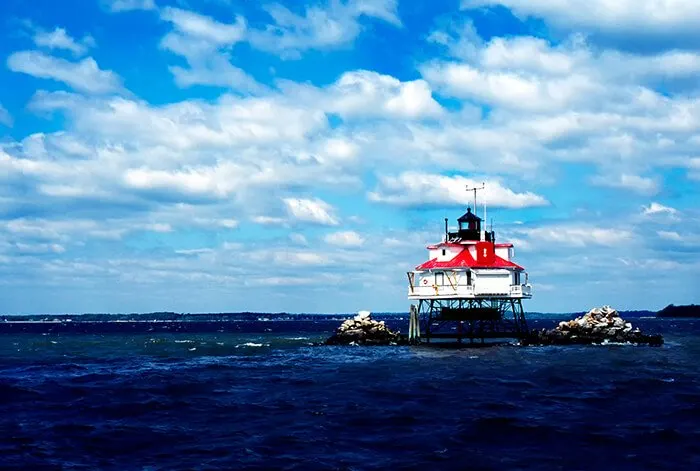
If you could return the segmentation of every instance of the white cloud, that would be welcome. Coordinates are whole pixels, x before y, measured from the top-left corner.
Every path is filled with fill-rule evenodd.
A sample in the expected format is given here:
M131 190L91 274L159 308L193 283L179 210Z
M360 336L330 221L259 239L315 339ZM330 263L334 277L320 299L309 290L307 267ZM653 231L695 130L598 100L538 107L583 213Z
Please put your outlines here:
M166 233L173 232L173 229L171 225L166 223L150 223L143 226L143 229L148 231L160 233Z
M264 89L253 77L231 63L231 50L234 45L244 40L247 35L247 27L245 19L241 16L237 16L234 23L227 24L219 22L210 17L177 8L167 7L161 11L161 19L172 24L174 29L161 40L161 47L186 59L189 68L171 65L170 69L179 87L189 87L193 85L205 85L225 87L248 92L258 92Z
M223 198L235 190L237 181L241 179L240 171L236 166L225 164L215 168L195 168L174 171L141 169L128 169L124 175L124 183L129 187L141 190L171 190L186 194Z
M674 208L667 206L661 204L656 202L651 202L648 207L643 207L643 214L645 215L668 214L666 215L674 216L678 214L678 210Z
M286 219L277 217L269 216L255 216L251 219L254 223L262 225L273 225L278 226L286 223Z
M66 250L62 245L58 244L29 244L20 242L16 242L15 246L19 254L40 254L49 253L60 254L65 252Z
M615 246L627 243L633 239L633 234L628 230L620 228L606 228L582 226L581 227L562 225L557 225L515 230L514 232L526 235L530 244L540 246L554 243L572 247L586 247L591 245L610 246Z
M112 12L123 12L135 10L152 10L157 8L154 0L100 0L103 6Z
M446 94L460 98L474 99L495 105L535 111L544 111L554 109L562 109L585 101L586 95L598 92L597 85L584 76L570 75L560 78L553 78L545 81L537 77L531 77L509 72L486 72L466 64L457 64L453 63L443 64L436 63L423 68L423 73L428 82L435 85Z
M682 237L677 232L673 231L657 231L658 236L663 239L667 240L676 241L682 241Z
M629 45L631 38L642 38L648 42L663 40L677 42L680 37L689 44L698 43L693 40L700 20L700 11L695 0L592 0L586 3L585 8L575 0L550 1L546 0L462 0L462 9L471 9L486 6L501 5L510 9L517 15L523 18L530 17L540 18L557 27L572 30L582 30L600 34L613 38L619 38L622 44L624 37Z
M304 15L298 15L280 4L266 5L265 9L275 22L263 30L251 30L250 41L253 46L259 49L280 54L284 58L300 58L300 52L310 49L321 49L337 47L349 44L358 36L361 30L360 19L364 17L382 20L399 27L401 23L397 15L397 0L349 0L345 2L331 2L326 6L312 6L305 9Z
M290 216L301 222L313 223L322 225L335 226L339 224L339 220L335 214L335 208L324 201L319 199L285 198L283 201Z
M12 54L7 61L8 68L14 72L24 73L38 78L51 79L65 83L75 90L91 94L100 94L113 93L122 90L121 80L114 72L101 70L93 58L89 57L77 62L72 62L45 54L38 51L23 51Z
M220 227L228 229L234 229L238 227L239 225L238 221L234 219L222 219L215 222Z
M301 102L311 103L328 113L337 114L347 120L356 120L364 118L392 118L413 120L440 117L445 112L433 97L428 83L423 80L403 82L391 76L365 70L344 72L335 82L324 88L319 88L287 81L280 81L279 86L285 95L294 97Z
M356 232L352 231L340 231L335 233L327 234L324 238L325 242L329 244L344 247L358 247L364 245L365 239L361 235Z
M613 105L638 106L645 103L630 103L649 94L649 90L639 89L639 85L652 85L661 80L678 80L690 77L700 72L700 53L675 50L664 51L655 55L641 55L590 47L580 36L572 35L555 47L540 38L518 36L507 38L494 37L488 43L481 40L472 28L457 33L466 35L466 39L448 36L454 32L435 31L431 37L441 38L438 43L444 45L459 61L434 60L421 66L422 75L433 85L443 92L455 97L472 99L508 108L538 112L577 109L595 109L600 107L602 100L608 100ZM455 52L453 44L467 41L470 46L468 53L462 52L463 46Z
M62 49L67 50L78 56L84 55L90 47L94 47L95 43L93 38L87 35L78 41L71 37L64 28L57 27L52 31L37 30L33 38L36 45L40 47L44 47L50 49Z
M201 40L206 44L223 45L232 45L244 39L246 32L246 23L244 18L240 16L236 17L235 23L231 24L227 24L221 23L209 17L203 16L193 12L171 7L166 7L161 12L161 18L166 21L172 23L178 33L187 36L191 39L195 38Z
M658 192L658 184L654 179L630 174L623 174L618 175L614 174L602 175L597 176L591 179L591 182L595 185L631 190L641 194L654 194Z
M0 104L0 125L4 125L10 127L13 125L13 119L9 111Z
M274 263L284 264L292 266L305 266L324 265L329 263L329 259L324 255L314 252L275 251L274 251L270 254Z
M395 177L380 177L379 187L368 195L371 201L401 206L457 205L464 206L469 205L472 200L471 194L466 191L467 187L481 186L482 182L459 176L452 177L440 175L411 172L405 172ZM479 195L478 201L479 207L483 202L490 206L508 208L520 208L536 206L543 206L549 204L547 200L541 196L530 192L518 193L503 186L498 180L489 180Z
M464 60L471 60L477 57L479 53L479 49L483 46L483 41L476 30L473 23L469 18L464 20L450 24L447 30L434 30L428 37L426 41L444 46L448 51L451 56Z
M338 81L326 91L330 97L329 110L345 116L366 116L379 115L410 118L441 115L442 109L438 103L433 99L431 90L427 82L420 80L402 82L393 77L365 70L344 73Z

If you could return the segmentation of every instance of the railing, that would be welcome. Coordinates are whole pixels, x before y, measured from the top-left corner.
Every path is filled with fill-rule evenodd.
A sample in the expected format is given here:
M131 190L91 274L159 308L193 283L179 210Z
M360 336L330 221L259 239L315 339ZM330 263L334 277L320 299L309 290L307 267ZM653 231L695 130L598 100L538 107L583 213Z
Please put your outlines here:
M496 292L484 291L473 285L444 285L424 284L420 283L413 286L409 286L408 291L409 297L465 297L486 296L527 297L531 296L532 289L530 284L516 285L504 286L505 290Z
M411 288L410 285L408 291L409 296L465 296L469 297L474 296L474 286L458 285L451 285L417 284Z
M527 284L522 284L524 285L511 285L511 289L510 292L511 296L530 296L531 294L531 285Z

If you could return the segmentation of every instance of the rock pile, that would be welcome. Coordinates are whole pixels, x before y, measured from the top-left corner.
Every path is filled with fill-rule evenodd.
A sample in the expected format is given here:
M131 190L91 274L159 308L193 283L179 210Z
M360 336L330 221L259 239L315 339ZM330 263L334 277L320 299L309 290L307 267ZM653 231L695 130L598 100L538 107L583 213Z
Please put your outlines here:
M633 328L632 324L622 319L617 311L609 306L605 306L601 308L594 308L584 315L573 320L560 322L556 328L548 330L534 331L520 343L526 345L562 345L603 343L608 342L642 344L656 346L663 344L663 339L661 335L645 335L637 328Z
M387 328L384 321L376 321L371 318L371 314L366 311L361 311L352 319L345 320L337 330L333 336L326 340L325 345L396 345L405 343L405 339L397 332L393 332Z

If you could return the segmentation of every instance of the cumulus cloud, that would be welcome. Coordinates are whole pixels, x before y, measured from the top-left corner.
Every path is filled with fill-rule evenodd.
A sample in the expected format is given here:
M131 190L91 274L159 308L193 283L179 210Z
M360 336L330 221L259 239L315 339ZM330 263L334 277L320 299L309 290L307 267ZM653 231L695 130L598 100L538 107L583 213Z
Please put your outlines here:
M368 195L371 201L401 206L423 206L436 205L465 206L470 203L470 196L466 191L468 187L481 186L482 182L459 176L454 177L413 172L405 172L394 177L380 177L379 187ZM543 206L549 204L545 198L531 192L516 192L504 186L497 180L489 180L485 185L485 189L480 194L479 204L484 203L490 206L506 208L520 208L536 206Z
M642 39L646 44L651 44L653 40L674 44L684 41L688 45L697 44L695 31L700 18L700 13L694 0L594 0L587 2L585 9L575 0L552 1L544 0L462 0L462 9L470 9L500 5L508 8L521 18L535 17L543 19L549 24L567 30L581 30L600 35L609 39L618 39L617 44L632 43L631 38Z
M643 215L649 215L664 214L674 216L678 214L678 210L674 208L667 206L657 202L652 202L647 206L643 207Z
M329 244L344 247L358 247L364 244L365 240L359 233L352 231L341 231L332 233L325 235L324 237L325 242Z
M49 79L65 83L72 88L78 91L91 94L104 94L118 92L122 90L121 80L114 72L101 70L93 58L89 57L77 62L73 62L48 55L38 51L20 51L12 54L7 61L8 68L14 72L27 74L38 78Z
M434 118L442 115L444 111L433 97L431 87L423 80L403 82L391 76L365 70L344 72L335 82L324 88L320 88L284 81L280 82L281 89L290 96L295 96L301 101L311 102L328 113L337 114L345 119L372 118L376 117L413 119Z
M231 63L231 50L234 45L244 40L247 35L247 27L245 19L238 15L233 23L222 23L212 18L194 12L171 7L161 10L161 19L171 24L173 28L161 41L162 48L185 58L190 67L171 66L170 70L179 86L206 85L225 87L248 92L258 92L264 89L253 77Z
M637 175L627 174L623 174L617 175L614 174L610 175L600 175L595 177L591 180L594 185L631 190L632 191L642 194L654 194L658 192L658 184L654 179Z
M278 226L286 223L286 219L278 217L270 216L265 216L262 215L258 216L254 216L251 220L257 224L264 225L273 225Z
M161 18L166 21L172 23L178 33L189 36L190 38L202 40L205 44L224 45L231 45L240 41L245 37L246 29L246 23L243 17L237 17L235 23L229 24L220 23L211 18L193 12L171 7L162 9Z
M657 235L661 238L666 240L677 241L681 241L682 237L677 232L673 231L657 231Z
M81 56L87 53L88 49L95 46L95 42L91 35L87 35L79 40L72 38L64 28L57 27L52 31L45 31L41 29L36 29L33 40L38 47L42 47L50 49L61 49L70 51L77 56Z
M345 2L330 2L326 5L306 7L303 15L294 13L281 4L273 4L263 7L275 23L261 30L251 30L250 41L253 46L259 49L279 54L284 58L299 58L302 51L310 49L326 49L349 44L359 35L361 28L360 21L363 17L381 20L397 26L401 25L397 12L397 0L349 0Z
M633 237L633 233L628 230L619 228L607 228L583 226L579 227L567 225L559 225L555 226L545 226L514 231L523 234L527 237L528 242L533 245L544 245L553 243L571 247L584 247L593 245L610 246L616 246L630 241Z
M331 226L335 226L339 224L339 220L335 213L335 208L324 201L319 199L289 198L285 198L283 201L290 217L300 222Z
M344 116L370 116L375 114L384 116L412 118L441 115L442 109L432 96L432 92L427 82L420 80L403 82L393 77L369 71L356 71L343 74L337 82L330 87L327 91L331 98L328 110Z

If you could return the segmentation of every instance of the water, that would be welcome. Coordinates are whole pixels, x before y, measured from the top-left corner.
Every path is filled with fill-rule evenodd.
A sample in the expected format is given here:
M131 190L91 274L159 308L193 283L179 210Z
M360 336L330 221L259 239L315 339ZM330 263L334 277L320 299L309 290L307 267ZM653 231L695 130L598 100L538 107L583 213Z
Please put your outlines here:
M189 469L563 469L699 469L700 463L700 320L632 320L644 330L663 333L667 343L661 348L610 345L589 347L531 347L503 346L454 350L417 347L316 347L309 344L325 339L339 322L250 322L236 332L129 334L7 334L0 336L0 469L180 470ZM554 323L544 320L530 323L534 328Z

